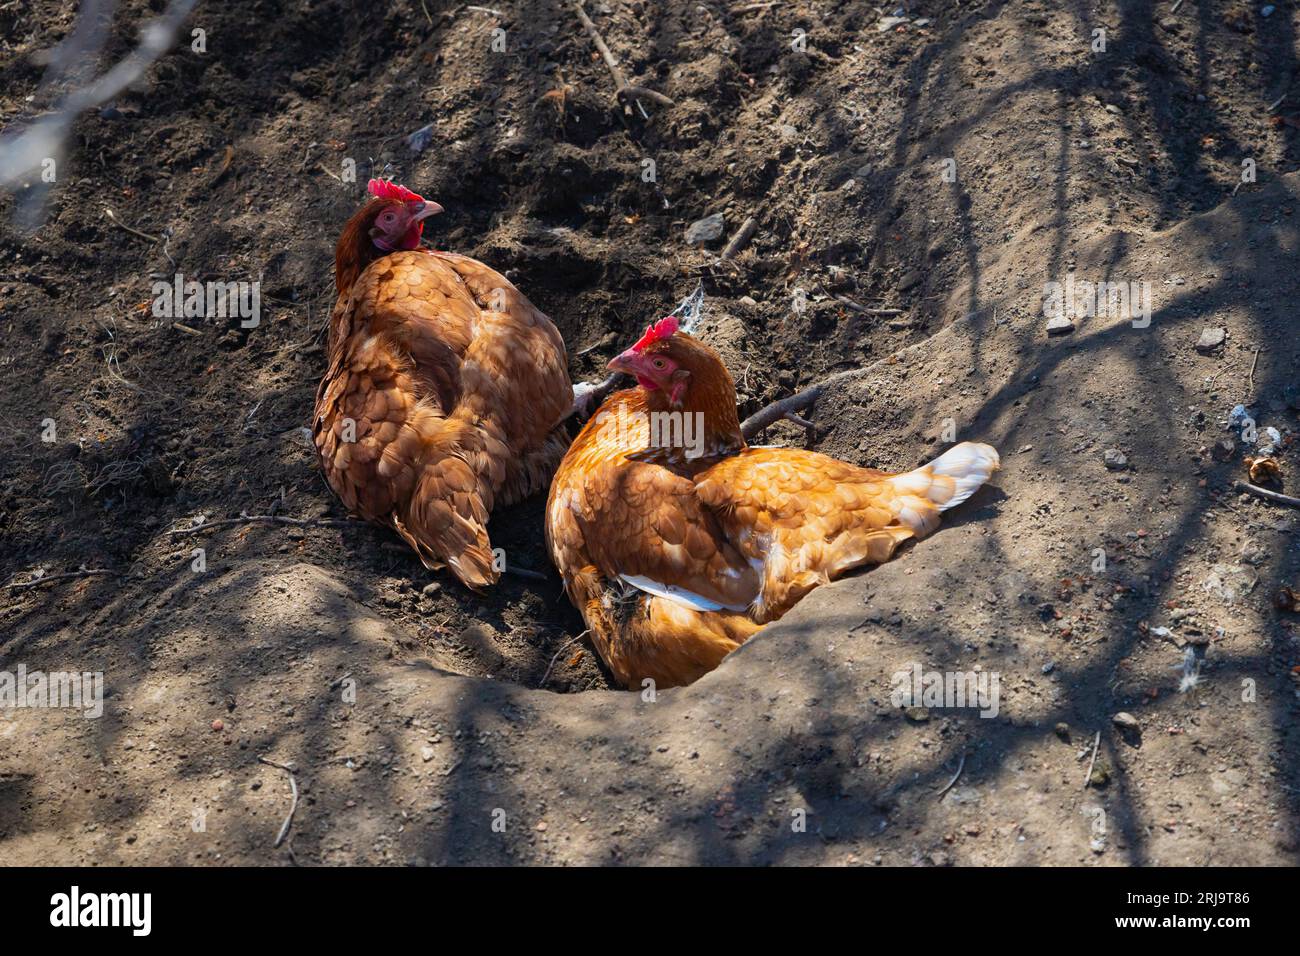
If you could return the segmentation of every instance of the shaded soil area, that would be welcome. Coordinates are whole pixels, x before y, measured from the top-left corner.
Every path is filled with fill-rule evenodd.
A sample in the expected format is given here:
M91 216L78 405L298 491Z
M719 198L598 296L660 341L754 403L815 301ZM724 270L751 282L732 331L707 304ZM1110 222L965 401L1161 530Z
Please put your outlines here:
M1250 447L1224 426L1238 402L1280 433L1281 490L1297 494L1296 224L1296 13L1233 3L1077 3L928 2L883 31L880 11L863 3L613 2L588 8L630 80L674 101L621 111L609 73L567 3L524 2L482 8L420 0L383 6L261 2L196 7L206 53L181 45L150 70L147 84L76 124L46 223L34 235L0 232L0 582L90 568L115 572L0 593L0 668L103 670L109 691L104 718L0 709L0 842L16 862L681 862L1294 864L1297 860L1296 617L1272 599L1299 578L1295 511L1235 492ZM322 367L334 240L373 175L388 175L446 206L425 238L500 269L558 324L576 381L602 376L605 363L702 281L708 300L701 331L723 354L737 381L742 415L834 372L860 370L816 409L814 433L784 422L765 438L896 471L935 456L954 436L997 445L1005 470L943 529L890 564L818 592L700 683L650 700L612 690L543 551L541 498L494 515L491 534L511 564L547 578L509 576L483 597L423 569L394 535L363 525L232 524L199 536L173 530L242 513L341 519L303 434ZM5 126L50 106L37 56L72 29L71 5L35 2L0 9L0 115ZM1069 334L1048 337L1042 292L1068 277L1149 284L1152 323L1081 317ZM917 663L927 670L1000 674L1003 704L996 718L942 706L903 713L890 701L892 675ZM262 321L154 317L152 285L179 272L197 281L261 281ZM292 764L306 795L287 847L270 847L287 807L285 776L256 757ZM158 5L126 3L106 52L120 58ZM750 215L759 227L741 254L722 262L720 248ZM691 245L687 227L719 212L719 238ZM1224 330L1223 344L1197 350L1203 328Z

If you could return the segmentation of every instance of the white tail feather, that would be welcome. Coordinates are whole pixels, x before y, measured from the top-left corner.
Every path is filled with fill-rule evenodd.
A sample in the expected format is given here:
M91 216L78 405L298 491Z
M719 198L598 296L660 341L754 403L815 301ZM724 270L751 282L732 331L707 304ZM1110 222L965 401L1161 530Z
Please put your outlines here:
M1000 468L1000 456L993 447L982 443L962 442L947 451L927 465L906 476L923 475L930 479L928 487L920 492L938 505L941 512L945 511L964 502ZM935 482L932 476L947 476L953 480L955 488L949 497L946 482Z

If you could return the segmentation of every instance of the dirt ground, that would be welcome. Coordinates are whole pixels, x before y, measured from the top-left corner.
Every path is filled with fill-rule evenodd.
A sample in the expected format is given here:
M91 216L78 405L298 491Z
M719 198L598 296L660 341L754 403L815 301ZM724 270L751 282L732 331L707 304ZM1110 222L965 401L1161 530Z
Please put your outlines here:
M150 70L147 84L78 122L48 220L34 235L0 232L0 581L88 568L115 572L0 592L0 669L104 671L108 697L97 721L64 711L0 709L0 860L30 864L297 864L678 863L1199 865L1300 863L1299 616L1273 605L1280 587L1300 584L1296 510L1234 491L1250 448L1225 426L1239 402L1280 433L1281 492L1300 493L1296 210L1300 207L1296 11L1235 2L1153 3L921 2L900 13L860 2L593 2L587 8L630 80L673 99L621 116L610 76L567 2L207 3L189 21L206 32L206 53L181 45ZM694 686L644 697L612 689L543 549L541 497L493 516L492 543L546 580L509 575L486 597L424 570L393 535L367 526L233 524L201 535L168 533L195 522L255 514L342 518L303 436L323 362L334 241L372 174L384 173L445 205L425 239L499 268L558 324L575 381L600 377L605 363L702 280L708 298L702 332L724 355L738 382L742 415L836 372L857 369L815 411L816 433L783 422L766 438L897 471L934 457L955 436L997 446L1004 470L936 534L886 565L819 590ZM0 7L0 114L4 126L43 107L38 58L72 28L71 3L21 2ZM262 322L154 319L151 284L178 271L195 280L261 280ZM1096 316L1049 337L1043 284L1078 279L1150 283L1151 323ZM891 675L912 667L999 675L1000 712L894 706ZM127 3L115 18L108 54L120 58L161 4ZM760 222L751 244L730 263L719 251L748 215ZM687 226L715 212L726 220L719 240L688 245ZM272 846L290 807L289 775L258 757L291 767L302 796L285 844ZM1225 330L1223 344L1197 349L1205 328ZM415 152L406 137L427 125L428 146Z

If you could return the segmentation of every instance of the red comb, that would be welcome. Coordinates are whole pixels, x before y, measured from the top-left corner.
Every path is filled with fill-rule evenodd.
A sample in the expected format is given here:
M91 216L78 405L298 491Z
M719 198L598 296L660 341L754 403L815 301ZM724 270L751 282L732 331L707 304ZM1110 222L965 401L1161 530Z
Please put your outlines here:
M394 199L405 202L424 201L422 197L403 186L396 183L379 179L370 179L368 185L368 190L371 195L381 199Z
M655 323L651 323L642 337L632 347L633 351L640 352L652 343L670 338L678 329L678 319L674 316L669 316Z

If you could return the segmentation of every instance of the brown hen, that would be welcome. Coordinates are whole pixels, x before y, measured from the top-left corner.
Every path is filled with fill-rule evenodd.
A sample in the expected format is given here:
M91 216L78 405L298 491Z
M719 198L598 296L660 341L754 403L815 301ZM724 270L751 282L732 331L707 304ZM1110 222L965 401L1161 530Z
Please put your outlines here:
M987 444L961 443L921 469L898 475L852 465L818 453L790 448L748 448L740 430L733 381L716 352L666 319L610 365L636 376L640 387L611 395L580 433L557 470L547 505L547 541L570 598L584 617L595 648L620 683L631 688L650 680L659 688L690 683L708 671L765 624L780 617L811 590L858 566L887 561L901 542L929 534L939 525L939 513L964 501L999 467L998 453Z
M396 529L429 568L448 566L465 585L476 589L497 581L504 562L495 559L485 526L492 509L518 500L545 486L567 443L558 427L574 402L563 342L552 322L500 274L474 259L419 247L424 218L442 209L398 185L373 180L372 199L346 225L336 247L337 302L330 321L327 371L318 389L313 424L314 441L327 482L350 512Z

